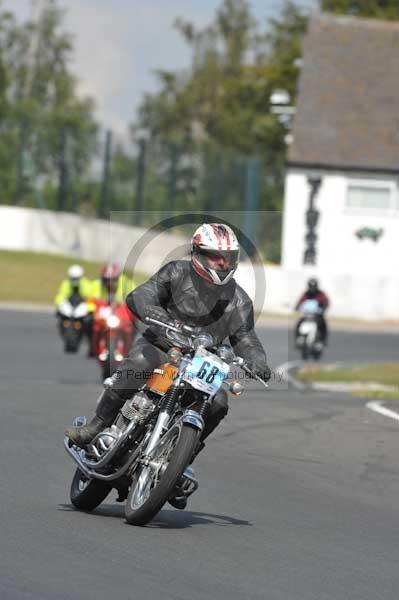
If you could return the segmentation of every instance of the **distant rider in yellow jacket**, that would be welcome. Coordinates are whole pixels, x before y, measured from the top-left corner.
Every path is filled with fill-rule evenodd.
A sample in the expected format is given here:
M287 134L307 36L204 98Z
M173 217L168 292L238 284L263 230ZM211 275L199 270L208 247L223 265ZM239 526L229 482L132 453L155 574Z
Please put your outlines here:
M68 269L67 273L68 277L62 281L54 300L59 329L61 336L63 335L63 328L62 324L63 316L60 311L60 307L62 303L71 300L74 296L84 302L90 298L92 294L92 281L84 276L84 270L79 264L73 264ZM84 332L88 339L89 349L89 356L90 354L92 331L92 315L88 314L83 321Z
M92 282L84 276L84 270L79 264L73 264L68 269L67 273L68 277L62 281L54 300L57 311L60 304L68 300L72 295L77 294L84 300L90 297L91 295Z

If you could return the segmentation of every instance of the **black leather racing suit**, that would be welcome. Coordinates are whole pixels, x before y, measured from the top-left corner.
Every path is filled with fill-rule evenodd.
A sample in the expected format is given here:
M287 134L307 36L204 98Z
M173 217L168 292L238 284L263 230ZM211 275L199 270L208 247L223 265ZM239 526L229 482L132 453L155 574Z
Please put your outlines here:
M249 362L254 370L266 381L270 378L265 352L254 330L254 319L252 302L246 293L233 279L223 286L208 284L197 275L189 261L179 260L168 263L146 282L133 290L127 297L126 301L129 308L139 320L143 322L149 310L154 310L166 321L176 320L208 332L214 337L216 343L221 343L228 338L235 353ZM135 321L135 330L130 353L113 377L112 391L124 400L132 396L144 383L154 368L167 361L168 342L160 332ZM204 439L228 412L227 393L222 389L214 399L202 438Z

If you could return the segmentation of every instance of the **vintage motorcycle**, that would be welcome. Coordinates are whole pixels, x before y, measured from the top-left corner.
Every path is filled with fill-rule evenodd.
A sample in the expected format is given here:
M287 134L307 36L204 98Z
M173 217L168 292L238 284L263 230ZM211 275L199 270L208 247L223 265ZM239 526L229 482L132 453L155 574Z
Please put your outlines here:
M60 304L57 309L57 315L59 319L59 326L60 332L64 345L64 351L67 353L76 353L78 350L84 333L85 321L88 315L88 307L86 302L79 294L73 294L71 297Z
M119 493L118 501L125 501L125 516L128 523L136 525L144 525L153 519L167 501L179 496L188 497L199 487L189 466L200 446L200 437L214 397L222 385L228 385L230 392L237 396L242 393L243 387L240 382L231 380L232 369L237 366L267 387L242 358L234 355L231 347L224 345L215 346L213 338L207 333L195 334L190 327L163 322L150 315L145 320L162 328L171 345L168 362L155 369L145 384L131 399L126 401L112 425L97 435L85 450L75 447L67 436L64 440L65 448L77 465L70 492L71 503L78 509L92 510L99 505L114 487ZM77 426L86 423L85 417L78 417L73 421Z
M317 360L321 357L324 346L323 342L321 341L318 323L318 317L320 313L320 306L316 299L308 299L303 302L299 308L299 311L303 314L297 326L297 333L295 343L297 348L301 351L302 359L305 360L312 357Z
M95 308L94 313L94 317L92 341L92 355L96 357L99 363L103 380L109 377L118 367L129 351L131 345L132 335L132 324L133 316L124 303L111 305L101 300L92 300L91 305Z

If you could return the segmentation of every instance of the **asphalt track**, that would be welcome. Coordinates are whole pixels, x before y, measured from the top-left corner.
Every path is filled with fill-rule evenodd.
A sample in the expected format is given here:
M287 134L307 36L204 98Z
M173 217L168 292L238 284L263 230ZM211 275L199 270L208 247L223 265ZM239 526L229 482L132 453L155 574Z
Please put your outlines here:
M63 430L75 414L91 414L99 390L97 365L82 356L64 356L50 315L19 313L0 311L0 437L1 477L0 600L106 599L110 598L180 600L218 599L317 600L396 600L399 596L399 423L368 410L362 399L289 390L276 376L271 390L265 393L251 384L247 394L232 400L230 414L214 434L196 464L201 486L183 513L166 507L151 525L141 529L126 525L122 510L113 493L92 515L73 511L69 502L69 484L75 468L62 447ZM397 360L398 339L390 334L333 333L325 360ZM260 331L274 367L297 356L288 353L289 333L279 328Z

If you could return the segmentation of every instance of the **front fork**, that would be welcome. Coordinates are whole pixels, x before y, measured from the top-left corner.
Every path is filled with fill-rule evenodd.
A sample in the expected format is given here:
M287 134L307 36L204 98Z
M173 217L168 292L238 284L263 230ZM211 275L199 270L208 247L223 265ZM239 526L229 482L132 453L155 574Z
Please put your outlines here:
M143 459L148 461L159 442L160 438L167 429L177 401L178 395L182 385L182 373L180 373L168 390L163 400L162 399L161 409L157 419L155 427L144 449L144 453Z
M179 393L184 385L182 380L184 369L181 369L179 374L163 399L161 409L154 429L144 450L143 460L147 462L151 460L151 456L158 444L162 436L167 429L175 408ZM186 410L182 417L182 422L188 424L201 432L203 431L205 424L205 420L209 412L210 406L209 402L205 401L199 413L192 410Z

